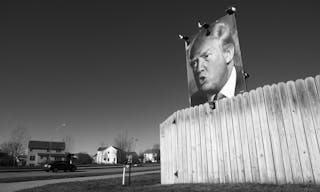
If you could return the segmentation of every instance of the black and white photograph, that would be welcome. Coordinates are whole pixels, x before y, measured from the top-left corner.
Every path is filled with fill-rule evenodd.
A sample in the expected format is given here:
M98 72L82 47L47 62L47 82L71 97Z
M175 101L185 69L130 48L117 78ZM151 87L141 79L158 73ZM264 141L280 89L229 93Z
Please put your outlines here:
M242 192L253 191L262 192L281 191L285 192L320 191L320 66L319 59L320 45L319 4L316 0L294 1L241 1L237 0L165 1L39 0L0 0L0 192L69 192L142 191L186 192L201 191Z

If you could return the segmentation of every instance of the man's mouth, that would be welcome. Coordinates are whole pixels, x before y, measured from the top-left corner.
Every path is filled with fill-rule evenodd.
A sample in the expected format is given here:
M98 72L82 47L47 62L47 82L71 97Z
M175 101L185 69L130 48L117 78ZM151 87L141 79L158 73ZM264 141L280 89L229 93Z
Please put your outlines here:
M205 83L206 79L207 78L203 75L200 75L198 78L200 86L201 85L203 85Z

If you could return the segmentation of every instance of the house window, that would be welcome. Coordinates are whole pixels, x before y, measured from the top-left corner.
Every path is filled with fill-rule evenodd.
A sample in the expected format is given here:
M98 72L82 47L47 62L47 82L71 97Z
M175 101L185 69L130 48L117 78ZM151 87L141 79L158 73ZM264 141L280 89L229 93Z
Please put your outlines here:
M30 156L30 161L34 161L35 160L35 156Z
M109 157L107 161L109 162Z
M59 149L57 149L56 152L61 152L61 150Z
M32 150L34 149L30 148L30 152L32 152Z

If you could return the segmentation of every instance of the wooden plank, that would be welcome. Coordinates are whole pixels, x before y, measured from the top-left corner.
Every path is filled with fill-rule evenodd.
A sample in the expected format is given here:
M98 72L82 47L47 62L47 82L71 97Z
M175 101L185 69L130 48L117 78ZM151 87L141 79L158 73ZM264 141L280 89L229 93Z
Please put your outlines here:
M317 75L315 78L315 82L317 89L319 97L320 99L320 75Z
M245 182L245 175L243 158L242 149L242 145L241 140L239 120L238 116L239 116L238 108L236 103L240 96L241 95L234 97L231 100L231 107L233 126L234 135L235 147L236 156L237 168L238 178L238 182L241 183Z
M240 133L242 145L243 154L244 166L245 178L245 182L249 183L253 182L251 164L251 160L249 150L249 145L246 124L245 108L244 99L242 95L237 101L237 106L239 110L239 117Z
M185 114L186 126L185 128L186 132L186 154L187 168L187 172L186 183L192 183L192 156L191 141L191 137L194 135L191 135L191 119L190 121L191 115L191 108L189 108L185 110Z
M261 128L261 123L259 115L259 110L257 109L261 106L258 106L257 99L257 91L250 91L249 93L249 97L251 105L252 113L253 126L255 142L256 146L257 155L258 165L260 177L260 183L268 183L268 177L266 163L264 148L262 135Z
M267 86L263 87L265 99L267 115L268 119L269 127L269 131L270 135L273 154L274 160L275 170L277 183L281 184L285 183L286 180L284 167L283 162L282 153L280 143L280 139L278 130L277 125L275 113L274 105L271 88L270 86Z
M221 124L222 138L222 142L224 159L225 175L225 179L226 183L231 183L232 181L231 174L231 170L230 157L228 140L229 140L227 125L226 112L226 99L222 99L224 100L220 100L216 102L220 104L219 112L220 111Z
M235 145L235 140L233 126L232 110L231 103L231 99L227 99L225 100L226 106L225 110L226 114L227 130L226 128L228 135L228 142L230 159L231 177L231 183L238 183L238 174L237 159Z
M174 174L178 169L178 158L177 147L178 149L177 140L177 119L176 112L172 117L171 122L170 120L171 134L171 142L170 142L172 154L172 158L173 158L170 163L171 163L171 172L169 176L167 177L169 177L171 181L170 184L175 183L177 183L177 177L174 176Z
M199 105L199 115L200 137L201 156L202 164L201 172L202 176L202 182L207 183L208 181L208 169L207 160L206 147L206 143L205 126L204 124L205 120L205 112L204 105Z
M280 83L278 84L279 90L279 95L281 102L281 108L283 119L282 118L284 125L283 123L288 146L288 151L291 164L292 174L293 183L303 183L303 178L300 159L299 160L299 155L296 137L294 128L293 123L290 104L287 88L285 83Z
M177 169L178 173L177 180L178 183L183 183L183 170L182 163L183 165L182 158L182 133L182 124L181 126L182 116L181 111L177 111L176 126L177 124L177 153L179 157L177 163Z
M195 133L196 151L195 155L197 156L197 162L196 160L197 168L197 183L203 182L202 167L202 159L200 139L200 129L199 122L200 118L199 113L199 106L197 106L194 108L195 112L195 125L194 123L195 129Z
M309 100L309 96L307 91L303 80L300 79L295 82L297 93L298 103L299 103L302 120L304 126L304 130L306 135L310 158L313 171L314 177L316 183L320 183L320 155L317 141L315 129L311 112L310 108L311 108Z
M167 152L166 162L166 166L165 170L167 177L166 179L168 184L170 184L172 182L170 176L171 176L170 174L171 172L170 167L171 163L171 159L173 159L171 151L170 142L171 144L171 136L170 132L171 126L168 122L165 127L165 136L166 134L165 141L165 149L168 153Z
M290 160L288 147L287 140L282 112L282 107L280 96L280 92L278 86L274 84L272 87L273 104L276 120L278 130L279 134L279 138L282 154L282 158L284 167L285 175L286 178L285 183L293 183L293 177L291 168L291 164Z
M218 110L212 108L210 117L210 122L211 126L210 126L212 142L212 158L213 176L213 183L220 183L219 170L219 158L218 145L219 145L218 141L217 130L219 126L218 120L219 118L218 114Z
M186 142L186 109L182 110L181 111L181 123L181 149L182 155L180 157L183 162L181 160L182 168L181 176L182 180L182 183L186 183L187 181L187 175L188 171L187 170L188 168L187 159Z
M247 132L249 147L250 158L252 174L253 182L258 183L260 182L260 177L258 161L256 145L255 140L255 134L253 128L253 124L251 107L249 94L247 92L243 94L245 107L244 108L246 119L246 124Z
M197 171L197 152L196 147L197 149L196 140L196 136L195 138L196 133L195 126L195 116L196 116L195 112L195 108L192 108L190 112L191 118L191 143L192 167L192 180L195 184L196 183L198 182Z
M216 123L217 127L216 126L217 142L218 155L219 161L218 160L219 171L219 179L220 183L226 183L225 175L226 175L225 171L225 167L224 165L225 159L223 147L222 130L221 122L221 118L222 114L221 113L222 109L221 102L216 102L216 108L215 110L217 113Z
M320 148L320 98L319 94L320 92L317 91L316 84L313 78L310 77L305 80L307 91L309 95L309 99L310 103L311 112L314 124L316 137L317 138L318 148ZM319 179L315 179L316 181Z
M165 126L163 122L160 126L160 149L161 161L161 165L160 169L161 173L161 184L166 184L166 180L165 182L166 177L164 176L166 176L165 171L165 160L166 156L165 151L165 146L164 146L165 144L164 139L165 135L164 130L164 126Z
M205 150L206 148L207 160L207 166L208 182L213 184L214 180L213 161L212 157L213 149L211 134L212 129L211 122L211 111L210 107L208 103L207 102L204 106L205 119L204 124L205 129L204 130L206 143Z
M169 183L172 184L174 184L176 179L174 175L175 172L177 168L176 161L177 155L176 150L177 146L176 137L176 125L173 120L171 120L170 127L170 133L171 137L170 138L170 142L168 142L169 146L167 147L171 148L171 158L169 160L169 174L168 178L170 179Z
M297 99L297 93L294 82L290 81L286 83L287 87L288 95L288 100L290 103L291 112L297 143L299 154L301 165L304 181L304 183L314 183L314 178L310 160L308 147L307 144L306 137L301 117L299 105Z
M274 163L273 154L272 148L270 135L269 131L267 114L266 109L264 96L263 89L259 87L256 91L257 107L258 105L259 116L261 124L260 123L263 143L265 154L267 177L268 175L267 183L276 183L275 167Z

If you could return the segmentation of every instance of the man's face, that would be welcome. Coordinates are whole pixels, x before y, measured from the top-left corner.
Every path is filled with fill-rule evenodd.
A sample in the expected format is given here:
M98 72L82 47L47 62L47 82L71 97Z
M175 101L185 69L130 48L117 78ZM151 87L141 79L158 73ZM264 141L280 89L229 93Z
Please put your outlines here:
M201 39L192 46L190 53L190 64L193 71L194 77L198 88L202 91L207 94L215 94L219 92L222 88L226 82L228 78L228 72L227 63L225 59L221 41L217 39L211 38L206 38L205 40Z

